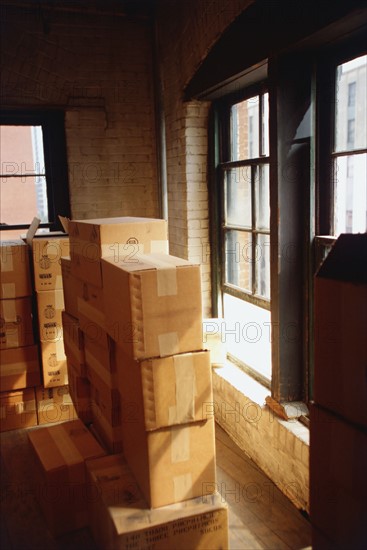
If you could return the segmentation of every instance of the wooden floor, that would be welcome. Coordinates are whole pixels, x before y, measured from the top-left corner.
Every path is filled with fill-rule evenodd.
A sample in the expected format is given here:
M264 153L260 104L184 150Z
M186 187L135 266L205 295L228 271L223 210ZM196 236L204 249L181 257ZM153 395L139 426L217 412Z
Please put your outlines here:
M298 550L309 548L311 544L311 532L309 522L251 461L243 454L222 429L217 426L217 459L218 489L229 504L229 522L230 550L250 550L263 549L267 550L286 549ZM85 529L54 539L49 533L30 488L30 484L32 473L29 466L30 459L27 435L25 429L1 433L1 550L97 550L89 530Z

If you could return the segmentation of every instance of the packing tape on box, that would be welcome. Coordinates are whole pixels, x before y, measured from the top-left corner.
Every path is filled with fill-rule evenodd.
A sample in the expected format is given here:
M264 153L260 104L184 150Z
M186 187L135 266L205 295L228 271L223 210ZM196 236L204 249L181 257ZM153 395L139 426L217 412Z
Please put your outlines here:
M67 465L71 465L79 462L84 463L84 457L76 446L71 439L67 431L62 424L54 426L48 430L50 436L61 455Z
M0 419L2 420L6 418L7 417L6 412L6 407L5 405L1 405L0 408Z
M195 407L196 385L194 362L193 356L190 354L186 354L182 355L177 355L173 357L175 376L175 384L176 402L175 406L169 407L169 424L171 424L190 422L195 420Z
M15 408L16 414L21 414L29 412L33 412L36 411L36 401L34 400L31 400L27 401L23 401L16 403L15 404Z
M11 272L14 270L13 259L13 255L10 246L1 246L0 268L0 272Z
M90 370L94 371L94 372L108 387L112 389L112 385L111 376L108 370L101 365L99 361L95 359L93 355L85 348L85 355L86 363Z
M2 294L2 298L5 299L14 298L16 294L16 287L15 283L2 283L1 286Z
M55 293L55 308L58 310L63 310L64 308L64 295L62 290L56 290Z
M177 332L172 332L168 333L158 334L158 344L160 356L166 356L178 354L180 350L179 345L179 338Z
M19 327L14 325L5 330L6 338L6 344L8 348L14 348L19 347L19 339L20 341L19 334Z
M60 274L56 275L55 286L57 289L61 289L63 288L62 275L58 275Z
M1 302L1 306L3 317L6 323L7 322L16 322L17 320L16 308L16 304L15 300L11 299L12 300L2 300Z
M159 268L157 271L157 294L159 297L168 296L172 296L177 295L177 272L176 268L169 267L167 268Z
M25 362L17 362L0 365L1 376L8 376L26 374L34 371L38 369L39 364L37 359L32 361L27 360L25 366Z
M192 488L193 486L191 473L187 473L182 475L173 477L173 484L174 496L175 502L181 502L181 501L193 498L193 492Z
M58 339L55 343L56 358L58 362L60 361L64 361L66 358L65 354L64 345L63 339Z
M171 463L185 462L190 459L190 426L181 426L179 427L171 428Z

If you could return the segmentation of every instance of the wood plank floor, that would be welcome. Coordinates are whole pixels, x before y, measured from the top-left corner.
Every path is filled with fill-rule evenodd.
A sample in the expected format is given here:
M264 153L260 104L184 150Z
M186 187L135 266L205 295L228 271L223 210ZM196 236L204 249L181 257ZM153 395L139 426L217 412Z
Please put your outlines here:
M229 504L229 522L230 550L281 550L285 549L298 550L309 548L311 543L311 531L309 522L257 467L253 462L246 457L221 428L216 428L218 489ZM48 531L31 489L30 455L26 430L17 430L1 433L1 550L97 550L89 530L85 529L54 539Z

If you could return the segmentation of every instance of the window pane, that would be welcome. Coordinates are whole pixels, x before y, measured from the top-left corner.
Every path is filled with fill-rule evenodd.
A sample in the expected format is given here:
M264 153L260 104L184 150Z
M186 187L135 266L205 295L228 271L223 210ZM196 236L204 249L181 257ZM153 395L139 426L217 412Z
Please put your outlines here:
M255 187L256 197L256 225L257 229L270 229L270 208L269 185L269 164L257 166L256 173L256 183Z
M230 160L234 161L239 160L244 160L252 158L257 158L259 155L259 96L255 96L251 98L236 104L231 107L230 127L231 137L231 141L230 145L231 149Z
M229 170L225 172L225 195L226 199L225 206L226 210L225 215L225 220L226 224L244 227L251 227L252 223L251 208L251 167L237 167Z
M365 55L343 64L337 66L336 96L335 151L337 152L367 147L367 124L366 126L367 115L367 56Z
M257 371L270 380L271 376L271 322L270 311L258 307L227 294L224 294L224 308L225 326L221 336L224 338L227 351Z
M234 285L250 292L252 291L252 236L250 232L230 230L225 233L225 282Z
M256 293L260 296L265 298L270 299L270 236L266 235L260 234L257 241L255 262L256 270Z
M0 188L1 203L0 208L1 224L29 224L34 216L38 216L42 222L48 222L48 211L42 134L42 126L0 126L1 135L0 150L1 165Z
M262 147L261 154L269 157L269 97L268 93L263 95L262 108Z
M367 154L360 154L358 155L342 156L335 159L334 170L334 232L337 236L341 233L354 233L367 231Z

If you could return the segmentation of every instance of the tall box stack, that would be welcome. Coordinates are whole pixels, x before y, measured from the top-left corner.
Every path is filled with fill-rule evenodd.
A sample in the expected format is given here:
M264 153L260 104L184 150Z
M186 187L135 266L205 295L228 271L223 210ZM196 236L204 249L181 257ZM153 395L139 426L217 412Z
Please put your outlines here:
M172 528L171 537L190 528L177 517L182 514L195 517L189 523L201 523L200 511L194 504L195 499L212 498L216 487L214 419L204 417L205 404L213 400L209 352L203 350L202 337L201 267L167 254L167 226L163 220L125 218L100 220L69 221L71 255L70 274L79 282L76 311L83 334L86 371L90 382L93 420L92 427L113 455L99 466L88 466L92 482L98 490L98 502L91 503L91 526L98 520L97 538L103 547L114 548L124 529L119 528L124 516L129 516L130 503L120 499L115 505L101 495L103 482L112 489L108 479L125 482L124 469L131 470L129 485L135 484L143 494L142 514L157 510L157 533ZM219 535L212 548L227 547L226 510L221 510L225 543ZM127 528L135 545L137 537L150 535L146 524L134 534L134 525ZM204 525L195 539L195 547L205 547ZM167 506L180 507L171 515L159 514ZM100 466L103 476L96 472ZM121 442L124 459L120 453Z
M66 311L77 318L83 335L85 357L86 375L90 385L90 398L92 414L93 428L110 452L120 452L122 447L121 422L121 399L112 359L113 342L107 331L104 298L105 289L102 278L101 258L113 254L115 258L134 263L138 262L141 253L156 251L167 252L167 223L163 220L144 218L123 217L91 220L70 220L68 226L70 241L70 263L63 258L62 265L65 288L71 289L70 293L65 291Z
M310 434L310 513L313 532L313 548L317 550L327 548L343 549L348 547L357 549L366 547L367 539L366 507L367 495L367 393L366 376L367 352L367 234L341 234L315 276L315 352L314 401L310 410L311 421Z
M40 367L37 344L35 345L32 309L32 291L28 248L21 240L17 241L1 241L0 246L0 353L1 357L0 366L1 411L1 431L15 428L31 426L37 424L34 389L40 382Z
M60 387L68 384L66 361L64 350L62 323L61 315L64 308L64 302L61 267L61 256L69 256L69 238L65 235L47 235L43 236L35 236L32 241L32 252L34 276L34 283L36 294L39 330L39 337L41 349L43 377L43 384L45 388Z
M119 385L123 404L131 403L135 408L135 413L130 420L122 422L124 456L142 490L149 507L155 508L197 497L207 493L215 487L215 457L214 418L203 418L204 404L213 402L209 353L202 350L202 314L200 266L170 255L158 254L140 255L138 263L132 264L112 258L102 259L102 275L105 288L105 306L108 316L107 330L116 343L114 354Z

